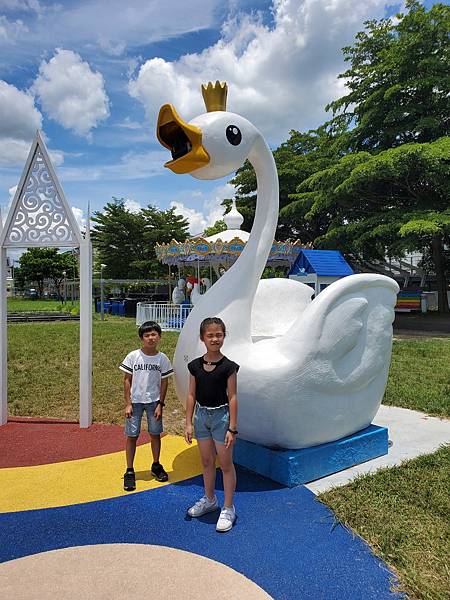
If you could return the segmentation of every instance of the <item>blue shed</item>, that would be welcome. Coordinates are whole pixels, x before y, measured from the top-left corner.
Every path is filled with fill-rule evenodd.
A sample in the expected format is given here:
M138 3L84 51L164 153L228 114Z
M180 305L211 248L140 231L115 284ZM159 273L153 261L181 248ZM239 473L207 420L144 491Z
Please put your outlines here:
M353 270L344 258L339 250L319 250L303 249L299 254L288 275L290 279L297 280L309 285L315 289L316 297L325 287L343 277L353 274Z

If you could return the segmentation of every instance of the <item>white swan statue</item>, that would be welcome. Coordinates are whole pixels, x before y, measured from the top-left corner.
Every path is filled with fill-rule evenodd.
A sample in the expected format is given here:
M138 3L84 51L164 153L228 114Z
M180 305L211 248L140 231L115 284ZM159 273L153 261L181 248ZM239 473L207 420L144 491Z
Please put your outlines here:
M227 85L218 82L201 87L208 111L187 123L180 118L172 105L166 104L160 110L157 128L158 140L172 152L173 159L165 165L177 174L189 173L199 179L217 179L233 173L248 158L255 170L257 181L257 204L253 227L245 249L231 268L196 303L180 334L174 358L175 381L179 398L184 404L188 386L187 363L205 351L199 339L199 325L205 317L220 316L228 329L223 352L241 365L238 380L239 410L239 435L244 439L271 447L299 449L337 440L369 426L380 405L387 379L390 361L395 300L398 287L395 281L382 275L362 274L348 276L330 285L311 302L311 289L296 281L275 279L263 284L257 294L265 294L265 301L255 302L259 281L273 242L278 218L278 177L272 153L258 130L246 119L225 109ZM266 333L252 339L252 317Z
M194 283L190 295L190 303L193 305L197 304L202 296L200 292L200 288L198 283Z
M180 278L177 283L177 285L174 289L172 295L172 302L175 304L181 304L185 299L185 292L186 282L184 279Z
M202 294L200 290L201 289L199 283L194 283L190 296L190 301L192 305L197 304L201 297L204 296L211 286L210 278L205 277L200 279L200 284L204 290Z

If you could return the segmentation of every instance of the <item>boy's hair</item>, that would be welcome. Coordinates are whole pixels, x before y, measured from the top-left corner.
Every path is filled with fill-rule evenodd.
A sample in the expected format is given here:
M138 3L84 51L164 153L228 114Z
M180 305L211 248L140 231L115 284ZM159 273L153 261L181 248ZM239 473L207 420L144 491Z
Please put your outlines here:
M160 326L157 322L153 321L146 321L139 327L138 334L141 339L142 339L145 333L152 331L156 331L159 335L160 336L162 335L162 331Z
M204 319L201 323L200 328L200 338L203 339L203 336L208 326L213 324L221 326L224 336L226 336L226 327L224 322L220 318L216 317L209 317Z

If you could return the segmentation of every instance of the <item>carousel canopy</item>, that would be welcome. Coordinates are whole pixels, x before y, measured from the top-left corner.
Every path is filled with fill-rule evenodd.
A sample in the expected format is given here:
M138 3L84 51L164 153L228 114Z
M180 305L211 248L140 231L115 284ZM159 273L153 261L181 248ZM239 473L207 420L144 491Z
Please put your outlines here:
M200 236L188 239L183 242L178 242L174 240L168 244L157 244L155 249L158 260L164 264L180 266L197 261L207 263L229 265L237 259L243 250L251 234L240 229L244 217L238 212L233 200L232 210L222 217L228 227L225 231L206 237ZM290 266L294 263L304 246L298 241L279 242L274 241L267 262L268 266Z

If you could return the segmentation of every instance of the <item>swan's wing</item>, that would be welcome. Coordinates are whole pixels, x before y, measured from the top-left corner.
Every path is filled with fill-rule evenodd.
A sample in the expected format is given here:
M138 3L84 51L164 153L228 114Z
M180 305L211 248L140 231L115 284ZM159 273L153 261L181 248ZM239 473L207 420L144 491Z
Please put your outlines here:
M310 302L313 289L302 283L294 280L277 278L279 279L264 279L259 282L252 308L251 323L251 331L252 337L271 337L285 334Z
M389 363L392 341L392 325L398 285L394 280L381 275L369 274L359 274L346 277L330 285L310 304L301 317L280 341L280 351L284 353L296 353L300 370L299 377L313 385L316 391L340 393L352 392L365 387L379 375L386 373Z

